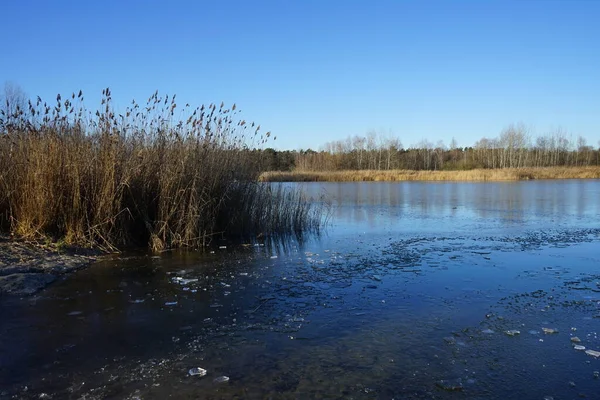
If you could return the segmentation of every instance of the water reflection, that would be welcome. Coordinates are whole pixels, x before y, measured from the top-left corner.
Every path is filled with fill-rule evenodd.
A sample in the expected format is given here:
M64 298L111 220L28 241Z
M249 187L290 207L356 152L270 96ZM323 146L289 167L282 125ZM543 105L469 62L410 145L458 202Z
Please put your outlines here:
M468 183L446 182L440 183L416 182L306 183L301 185L309 195L316 196L324 192L334 206L335 221L359 229L368 228L372 230L379 229L383 226L405 226L413 224L427 224L433 220L436 228L446 229L455 224L462 227L479 219L496 226L528 226L537 227L537 223L546 223L550 226L555 226L555 222L567 224L574 220L581 222L592 221L600 215L600 184L593 180L575 180L571 181L504 182L488 183Z
M593 375L598 361L573 349L570 338L576 334L589 349L600 349L600 339L596 333L599 295L600 181L550 182L516 183L368 183L302 184L302 189L318 200L324 192L334 204L332 225L320 236L246 244L218 244L212 252L168 252L157 256L143 252L117 256L71 276L31 299L3 299L0 305L0 398L39 398L44 392L56 398L130 398L159 399L175 396L185 398L404 398L409 399L492 398L568 398L573 392L567 382L575 379L578 392L593 398L597 388ZM205 378L189 377L188 369L199 366L210 371ZM559 329L560 334L543 336L541 329L549 326ZM224 374L231 380L223 385L213 379ZM512 337L503 332L515 330L522 332ZM460 386L461 395L448 390Z

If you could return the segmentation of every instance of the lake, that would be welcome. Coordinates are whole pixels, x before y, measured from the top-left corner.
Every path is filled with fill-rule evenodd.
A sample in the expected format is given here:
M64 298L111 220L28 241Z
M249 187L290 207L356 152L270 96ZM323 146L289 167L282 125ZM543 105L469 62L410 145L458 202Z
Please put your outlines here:
M540 399L595 398L600 388L600 316L600 180L495 183L293 183L317 201L326 200L332 205L328 225L318 236L251 244L235 244L217 241L210 252L127 253L111 257L72 275L30 298L3 298L0 307L0 399L80 399L251 398L296 399L312 398L385 399ZM189 376L194 367L207 370L206 376Z

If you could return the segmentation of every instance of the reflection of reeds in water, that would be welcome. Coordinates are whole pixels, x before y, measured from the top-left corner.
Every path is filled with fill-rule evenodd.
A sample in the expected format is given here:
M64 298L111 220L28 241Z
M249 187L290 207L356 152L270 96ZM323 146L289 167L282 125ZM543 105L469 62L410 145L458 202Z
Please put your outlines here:
M170 247L196 247L206 245L215 234L245 236L283 234L318 229L321 216L316 204L307 202L300 194L290 190L277 189L274 193L269 186L256 183L260 171L249 148L264 144L270 136L269 132L262 134L259 127L238 118L235 105L229 109L213 105L192 109L187 105L176 115L175 97L152 95L144 107L134 102L121 114L116 114L112 108L110 90L103 92L102 109L93 113L84 109L82 92L63 101L58 96L56 106L49 106L38 98L37 104L29 104L29 110L19 110L13 115L1 115L0 124L0 229L19 237L52 237L69 243L94 245L112 249L123 246L148 244L155 249Z
M544 179L600 179L600 167L544 167L542 168L526 168L482 169L451 171L378 170L317 171L302 171L282 172L276 171L263 173L260 177L261 181L272 182L301 182L320 181L324 182L361 181L510 181Z
M272 236L293 233L299 238L305 231L317 232L328 217L329 206L324 203L317 202L313 199L308 199L300 190L293 190L280 185L273 185L266 183L243 184L239 189L241 195L230 205L240 211L230 221L232 233L242 234L246 231L259 232ZM284 226L290 229L279 229Z

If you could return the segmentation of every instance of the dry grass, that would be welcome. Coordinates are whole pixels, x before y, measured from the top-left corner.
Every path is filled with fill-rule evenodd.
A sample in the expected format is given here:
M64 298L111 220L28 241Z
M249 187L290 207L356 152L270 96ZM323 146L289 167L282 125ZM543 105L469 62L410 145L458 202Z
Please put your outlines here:
M0 115L0 230L22 238L49 237L70 244L99 246L111 250L126 246L147 244L155 250L174 247L199 247L207 245L215 234L230 237L297 233L310 229L318 229L320 212L299 195L258 183L259 168L247 148L265 143L270 133L262 134L259 127L238 118L235 105L230 109L213 105L192 109L187 106L176 115L175 97L153 95L143 107L134 102L122 115L116 115L112 108L110 90L103 91L103 109L92 113L83 108L83 93L63 101L58 96L56 106L49 106L41 101L10 116Z
M455 171L430 171L396 170L385 171L371 170L347 171L324 171L320 172L304 171L280 172L276 171L263 173L259 179L266 182L308 182L312 181L327 182L380 181L471 181L475 182L496 181L509 181L551 179L600 179L600 167L546 167L544 168L492 169L479 169Z

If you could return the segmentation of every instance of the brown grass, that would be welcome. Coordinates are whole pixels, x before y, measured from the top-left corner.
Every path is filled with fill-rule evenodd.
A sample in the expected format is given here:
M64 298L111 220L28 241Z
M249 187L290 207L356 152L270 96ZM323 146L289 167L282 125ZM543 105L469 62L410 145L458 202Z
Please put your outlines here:
M267 182L341 182L364 181L469 181L473 182L535 180L544 179L600 179L600 167L546 167L542 168L494 169L479 169L455 171L427 171L399 170L381 171L377 170L341 171L324 171L320 172L304 171L281 172L277 171L265 172L260 176L260 180Z
M83 108L83 93L63 101L58 96L56 107L40 102L12 115L0 115L0 231L22 238L48 237L71 244L98 246L112 250L125 246L148 245L156 250L173 247L202 247L216 234L227 237L297 233L319 227L320 212L298 194L281 189L273 191L270 185L258 183L259 168L247 148L265 143L270 133L262 134L259 127L238 118L235 105L230 109L213 105L192 109L187 106L177 115L175 99L154 94L142 108L135 102L121 115L115 115L112 108L110 90L103 91L102 109L94 113Z

